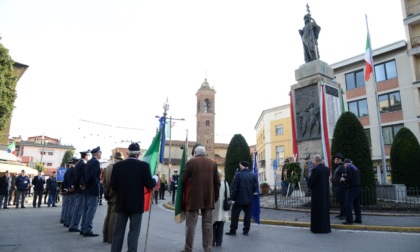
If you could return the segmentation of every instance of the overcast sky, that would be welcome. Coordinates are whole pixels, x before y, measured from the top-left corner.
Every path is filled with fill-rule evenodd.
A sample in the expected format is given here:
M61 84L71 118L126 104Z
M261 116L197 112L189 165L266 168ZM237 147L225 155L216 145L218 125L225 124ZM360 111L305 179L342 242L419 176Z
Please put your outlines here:
M366 41L365 13L368 15L372 45L374 49L405 39L400 0L343 0L295 1L261 0L257 1L239 0L186 1L182 0L115 1L105 0L0 0L0 42L6 47L14 60L30 66L17 85L17 95L12 121L11 135L26 137L44 134L48 136L62 139L63 144L73 144L79 151L100 146L108 156L112 148L129 146L126 141L141 141L141 148L148 148L158 125L155 115L162 115L164 102L168 97L170 105L168 114L175 118L185 118L187 121L177 121L172 130L172 140L184 140L187 128L189 140L196 141L196 93L205 77L216 92L216 143L229 143L234 134L242 134L250 146L256 143L255 126L262 111L289 103L289 87L296 83L295 72L304 62L303 50L298 30L304 26L303 16L307 13L305 4L309 3L312 16L321 27L318 43L321 60L330 64L364 53Z

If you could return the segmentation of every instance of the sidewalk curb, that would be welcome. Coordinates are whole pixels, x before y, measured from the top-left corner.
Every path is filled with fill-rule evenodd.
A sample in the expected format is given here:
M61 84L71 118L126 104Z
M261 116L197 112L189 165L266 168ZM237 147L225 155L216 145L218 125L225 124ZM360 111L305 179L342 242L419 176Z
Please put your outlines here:
M397 232L420 233L420 227L408 227L386 226L382 226L360 225L351 225L335 224L331 224L331 228L335 229L346 230L351 230L374 231ZM277 225L283 226L302 227L310 228L310 223L308 222L281 221L271 220L260 220L260 224ZM175 210L175 207L168 203L163 203L164 207L171 210ZM239 219L242 220L242 218Z

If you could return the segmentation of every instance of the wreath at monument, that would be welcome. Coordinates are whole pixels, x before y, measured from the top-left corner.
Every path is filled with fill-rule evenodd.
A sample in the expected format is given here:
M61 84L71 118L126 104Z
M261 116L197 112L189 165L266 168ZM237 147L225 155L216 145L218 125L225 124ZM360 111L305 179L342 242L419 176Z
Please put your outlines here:
M301 180L301 176L302 170L299 163L297 162L293 162L295 163L290 163L284 168L287 169L287 181L293 185L293 184L297 184Z

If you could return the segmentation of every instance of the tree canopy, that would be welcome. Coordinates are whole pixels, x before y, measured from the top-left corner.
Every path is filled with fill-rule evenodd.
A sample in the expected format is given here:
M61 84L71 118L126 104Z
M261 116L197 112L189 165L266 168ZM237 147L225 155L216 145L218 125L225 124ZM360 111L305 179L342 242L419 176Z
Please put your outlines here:
M0 42L0 132L4 130L12 115L12 112L14 108L14 104L16 97L16 93L15 89L17 78L14 73L13 66L14 62L10 56L8 50Z

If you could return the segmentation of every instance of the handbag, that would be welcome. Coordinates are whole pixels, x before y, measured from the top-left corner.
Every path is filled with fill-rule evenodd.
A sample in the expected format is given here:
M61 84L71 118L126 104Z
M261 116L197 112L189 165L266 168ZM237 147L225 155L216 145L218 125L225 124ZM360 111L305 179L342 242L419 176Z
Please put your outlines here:
M230 199L230 194L228 199L227 194L227 190L226 181L224 181L225 185L225 190L224 197L225 195L223 202L223 210L227 211L231 210L232 204L231 200Z

